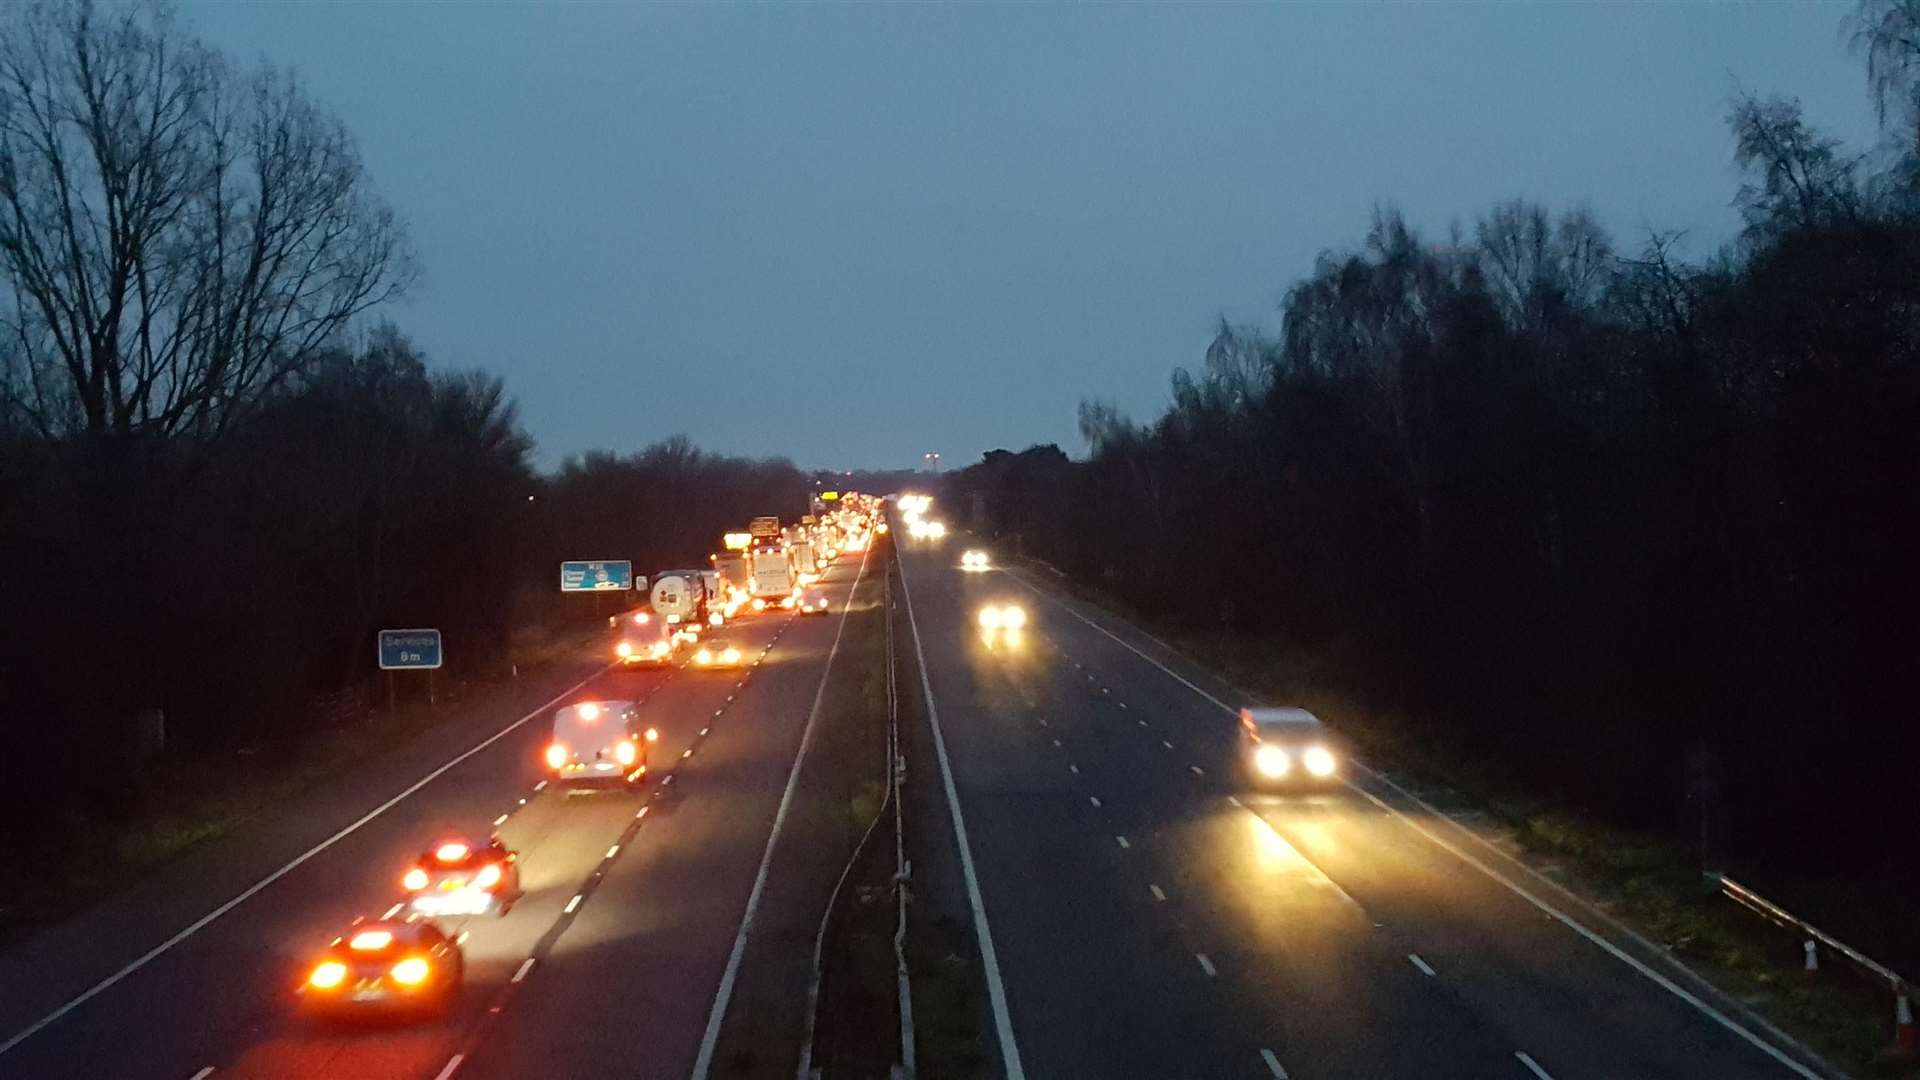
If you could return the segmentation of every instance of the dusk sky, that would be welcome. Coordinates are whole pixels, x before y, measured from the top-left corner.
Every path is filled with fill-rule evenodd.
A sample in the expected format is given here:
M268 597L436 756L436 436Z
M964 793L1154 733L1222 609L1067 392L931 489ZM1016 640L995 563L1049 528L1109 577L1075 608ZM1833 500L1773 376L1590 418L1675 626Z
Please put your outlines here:
M787 456L806 467L905 467L935 449L954 467L990 448L1053 440L1078 455L1075 406L1085 396L1110 397L1139 420L1158 414L1174 366L1197 365L1219 316L1276 327L1278 299L1323 250L1358 245L1375 202L1397 203L1431 237L1515 194L1558 207L1585 200L1630 251L1650 227L1688 230L1696 254L1733 235L1736 177L1723 116L1737 87L1802 98L1811 121L1864 152L1876 137L1862 62L1846 45L1850 3L1750 3L780 6L187 3L189 25L235 58L289 64L356 135L378 188L409 222L425 273L410 299L386 311L442 367L481 367L505 376L546 468L585 448L628 450L677 432L716 452Z

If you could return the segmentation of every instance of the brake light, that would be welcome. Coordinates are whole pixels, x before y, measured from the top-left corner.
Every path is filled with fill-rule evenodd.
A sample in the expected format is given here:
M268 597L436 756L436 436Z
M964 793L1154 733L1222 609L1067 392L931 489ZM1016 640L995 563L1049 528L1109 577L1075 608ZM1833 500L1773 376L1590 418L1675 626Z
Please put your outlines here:
M600 709L597 703L590 702L580 704L576 708L576 715L581 719L591 721L599 717Z
M431 973L431 966L424 957L413 956L401 960L391 968L390 975L395 982L408 986L416 986L425 981Z
M429 876L421 867L412 867L404 874L402 882L404 888L410 892L416 892L425 889L429 883Z
M328 960L318 964L309 975L308 984L314 988L323 990L335 988L343 982L347 973L347 966L337 961Z
M445 863L454 863L465 859L470 851L466 842L452 841L440 845L436 850L435 855L436 859Z
M656 742L658 739L658 730L653 728L648 728L645 732L645 739L649 742Z
M545 758L549 766L555 769L561 768L567 762L567 750L563 745L556 742L546 747Z
M350 941L349 948L358 951L377 951L382 950L390 946L392 942L392 933L385 930L369 930L357 933Z
M491 889L501 882L503 874L500 864L496 863L488 863L476 874L473 880L473 886L482 889Z
M631 740L623 740L615 747L615 758L621 765L633 765L637 759L637 748Z
M643 612L635 614L633 620L635 624L644 625L649 622L649 615Z

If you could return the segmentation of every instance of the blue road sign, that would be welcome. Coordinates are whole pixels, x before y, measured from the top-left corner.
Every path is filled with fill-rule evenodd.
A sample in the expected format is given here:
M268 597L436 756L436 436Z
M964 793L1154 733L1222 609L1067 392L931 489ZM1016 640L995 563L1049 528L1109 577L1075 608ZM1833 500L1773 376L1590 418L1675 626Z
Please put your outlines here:
M627 560L605 560L601 561L566 561L561 564L560 591L583 591L628 590L634 586L632 564Z
M386 670L399 669L436 669L442 667L443 655L441 632L437 629L393 629L378 631L378 649L379 667Z

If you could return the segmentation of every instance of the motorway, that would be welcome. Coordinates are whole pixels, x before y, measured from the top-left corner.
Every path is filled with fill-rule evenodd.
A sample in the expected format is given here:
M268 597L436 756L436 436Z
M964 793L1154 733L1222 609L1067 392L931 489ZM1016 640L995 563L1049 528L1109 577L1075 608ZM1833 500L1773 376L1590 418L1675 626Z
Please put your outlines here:
M1323 794L1254 794L1239 779L1234 713L1244 700L1141 634L1016 572L964 573L958 566L962 537L902 545L901 568L936 738L943 746L982 912L976 920L999 1039L998 1071L1007 1077L1492 1078L1575 1080L1816 1077L1824 1074L1763 1037L1727 1003L1568 895L1377 776L1354 769L1347 785ZM983 638L974 617L984 603L1020 602L1032 619L1018 643Z
M546 691L556 696L458 728L459 741L402 747L241 836L213 845L185 867L0 958L0 1078L249 1078L687 1077L717 1022L710 1020L775 823L863 560L848 555L827 572L830 617L756 616L727 629L753 663L741 671L604 671L583 662ZM310 957L357 915L378 916L398 900L400 874L433 837L447 833L484 832L492 825L520 855L525 896L507 916L444 923L465 933L466 984L451 1010L428 1023L341 1026L305 1019L289 1008ZM659 735L650 783L636 791L570 797L545 787L540 757L554 706L585 699L633 699Z

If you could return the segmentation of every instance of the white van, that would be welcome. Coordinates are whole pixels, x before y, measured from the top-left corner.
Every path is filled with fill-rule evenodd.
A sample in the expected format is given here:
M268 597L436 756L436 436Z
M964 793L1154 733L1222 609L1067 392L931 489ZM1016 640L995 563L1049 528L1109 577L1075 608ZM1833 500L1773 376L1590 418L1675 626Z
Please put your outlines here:
M636 705L630 701L585 701L562 707L554 713L551 738L544 752L544 759L556 787L616 787L640 783L647 777L651 745L659 738L656 730L642 726Z

